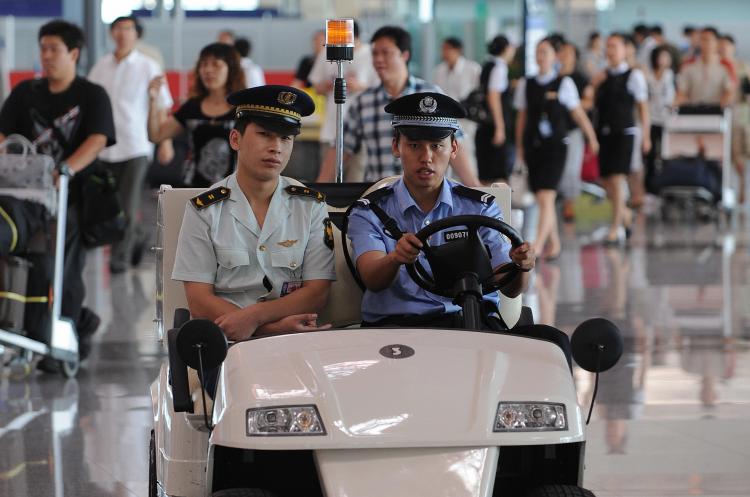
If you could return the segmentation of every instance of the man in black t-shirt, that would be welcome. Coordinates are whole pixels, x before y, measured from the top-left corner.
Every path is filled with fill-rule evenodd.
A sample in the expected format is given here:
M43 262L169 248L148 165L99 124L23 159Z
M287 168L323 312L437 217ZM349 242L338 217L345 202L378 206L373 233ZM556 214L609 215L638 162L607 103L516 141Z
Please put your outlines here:
M78 26L56 19L41 27L38 36L41 62L45 78L21 82L11 93L0 111L0 143L10 134L21 134L35 143L38 152L52 156L59 167L72 175L67 222L63 282L62 315L74 321L79 335L79 354L83 360L90 351L90 339L100 322L99 316L82 306L85 292L82 276L85 260L85 248L82 243L78 223L77 192L81 178L76 176L94 162L102 149L115 143L115 134L110 100L103 88L76 75L76 67L84 42L84 35ZM50 366L52 362L46 361L41 366Z

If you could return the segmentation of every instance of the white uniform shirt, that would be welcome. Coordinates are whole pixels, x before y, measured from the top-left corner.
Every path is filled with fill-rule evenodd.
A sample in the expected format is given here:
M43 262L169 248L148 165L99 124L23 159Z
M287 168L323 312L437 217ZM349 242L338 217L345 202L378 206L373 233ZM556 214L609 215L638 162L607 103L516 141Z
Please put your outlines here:
M107 54L97 62L91 70L88 79L104 87L111 101L117 141L115 145L104 149L99 155L100 159L109 162L120 162L138 157L149 156L153 153L153 146L148 139L147 126L149 104L148 85L153 78L163 73L156 62L135 49L127 56L118 62L112 53ZM166 85L163 85L158 101L159 108L169 109L174 103Z
M495 64L490 74L488 82L488 90L496 91L501 93L506 91L509 85L508 76L508 67L504 59L500 57L495 57Z
M447 63L443 62L436 66L433 72L433 78L432 82L444 90L446 94L456 100L461 101L465 99L471 92L479 86L479 80L481 72L481 66L476 62L461 56L451 69Z
M211 187L225 186L230 189L230 197L199 210L190 201L187 205L180 232L172 275L172 280L198 282L213 284L216 295L240 307L245 307L261 301L278 298L289 289L309 280L335 280L334 251L325 244L327 211L326 204L306 196L289 195L284 189L291 184L287 178L281 177L271 200L262 229L258 225L250 204L240 188L235 173Z
M354 58L352 62L344 64L344 78L354 77L366 88L377 84L379 80L372 64L371 46L364 43L354 50ZM325 50L323 50L316 59L307 79L314 85L318 85L326 81L331 81L337 77L337 65L326 60ZM335 143L336 131L336 106L332 89L326 96L325 118L320 134L320 142L331 144ZM343 107L343 116L346 118L349 105L360 92L348 92L346 101Z
M241 59L240 64L245 75L245 80L246 88L251 88L265 85L265 78L263 69L249 58L246 57Z
M569 111L574 109L580 105L580 98L575 84L570 77L564 76L561 81L557 97L560 103ZM516 110L525 110L527 106L526 95L526 78L521 78L518 83L514 94L513 105ZM549 73L544 75L538 75L534 78L537 83L541 85L546 85L555 79L558 75L554 70Z

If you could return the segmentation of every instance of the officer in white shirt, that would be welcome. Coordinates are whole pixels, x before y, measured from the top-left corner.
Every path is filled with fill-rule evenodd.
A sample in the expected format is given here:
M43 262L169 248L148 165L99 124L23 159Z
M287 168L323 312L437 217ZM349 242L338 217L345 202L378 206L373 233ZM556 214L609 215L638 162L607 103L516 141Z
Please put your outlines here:
M100 161L114 172L117 179L122 207L129 221L129 226L124 239L120 242L113 244L110 262L111 273L121 273L129 267L137 236L136 231L137 223L135 218L140 201L143 183L153 149L147 135L147 123L149 104L148 85L151 79L163 73L157 63L134 47L144 31L135 17L128 16L115 19L110 26L110 33L116 49L99 60L91 70L88 79L105 87L112 104L117 143L103 150L99 155ZM167 86L163 86L159 97L158 104L165 116L173 102Z
M237 153L237 169L234 173L188 203L180 232L172 278L184 282L187 300L192 316L214 320L230 339L241 340L256 334L319 330L316 313L326 304L331 282L335 278L332 230L323 194L295 184L280 174L288 162L301 119L314 111L314 103L306 93L292 87L268 85L236 92L228 97L229 103L236 106L236 124L229 137L230 145Z

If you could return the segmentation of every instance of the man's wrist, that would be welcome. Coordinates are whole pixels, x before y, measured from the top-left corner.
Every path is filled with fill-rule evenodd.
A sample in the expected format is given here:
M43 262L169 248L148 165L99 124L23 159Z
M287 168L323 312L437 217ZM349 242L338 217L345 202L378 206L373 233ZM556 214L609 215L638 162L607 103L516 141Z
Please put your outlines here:
M71 179L76 173L76 172L70 165L67 161L62 161L59 165L58 167L60 174L67 176Z

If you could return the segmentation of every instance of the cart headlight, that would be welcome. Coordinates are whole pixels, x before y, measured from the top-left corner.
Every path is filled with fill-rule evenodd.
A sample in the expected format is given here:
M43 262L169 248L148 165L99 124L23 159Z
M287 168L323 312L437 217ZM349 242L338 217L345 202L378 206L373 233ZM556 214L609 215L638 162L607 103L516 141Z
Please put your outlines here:
M248 409L246 417L248 436L279 436L302 435L326 435L325 430L317 409L313 404L304 406L292 406Z
M552 403L512 402L501 402L498 406L493 431L498 432L549 431L567 431L567 418L564 404Z

